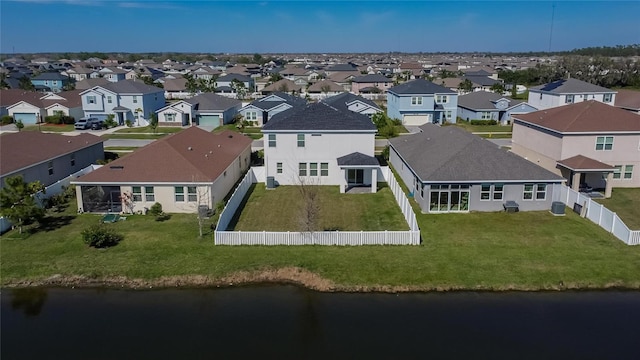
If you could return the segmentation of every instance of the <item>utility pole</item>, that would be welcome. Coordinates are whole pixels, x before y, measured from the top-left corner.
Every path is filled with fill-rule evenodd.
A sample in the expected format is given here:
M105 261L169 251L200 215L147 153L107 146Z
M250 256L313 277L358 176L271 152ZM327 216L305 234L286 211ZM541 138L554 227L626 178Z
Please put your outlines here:
M548 52L551 52L552 39L553 31L554 20L555 10L555 3L553 3L552 6L552 12L550 29L549 44L548 48Z

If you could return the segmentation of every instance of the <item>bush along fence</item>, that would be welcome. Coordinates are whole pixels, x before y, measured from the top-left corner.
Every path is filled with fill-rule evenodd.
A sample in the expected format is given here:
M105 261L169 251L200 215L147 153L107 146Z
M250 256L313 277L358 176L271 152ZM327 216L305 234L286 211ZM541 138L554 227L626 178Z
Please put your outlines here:
M416 217L411 207L408 199L402 190L388 167L382 167L381 171L402 211L410 229L409 231L329 231L307 232L246 232L226 231L231 221L247 193L253 184L258 182L258 178L262 173L261 168L251 168L236 188L219 217L214 236L215 245L340 245L344 246L369 245L420 245L420 230L417 224Z
M70 182L78 177L91 172L96 169L102 166L100 165L90 165L72 174L67 177L56 182L46 187L44 191L40 191L34 195L36 198L38 203L41 207L45 207L45 201L49 198L55 195L62 193L64 189L70 186ZM0 233L3 233L8 230L11 229L12 225L10 221L3 217L0 217Z
M556 184L554 187L554 201L560 201L571 208L575 208L576 204L582 215L609 232L628 245L640 245L640 230L630 230L622 220L618 217L616 213L611 211L602 205L591 199L588 195L578 192L563 185Z

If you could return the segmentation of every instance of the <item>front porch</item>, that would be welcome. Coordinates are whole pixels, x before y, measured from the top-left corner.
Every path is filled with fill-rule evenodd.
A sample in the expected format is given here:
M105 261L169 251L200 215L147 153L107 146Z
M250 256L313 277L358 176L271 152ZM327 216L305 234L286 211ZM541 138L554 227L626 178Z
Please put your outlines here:
M610 165L601 162L581 155L578 155L570 158L558 161L557 166L560 170L562 174L567 180L567 184L571 189L589 194L590 197L599 198L603 197L606 198L611 198L614 167ZM595 189L604 189L604 194L593 190Z

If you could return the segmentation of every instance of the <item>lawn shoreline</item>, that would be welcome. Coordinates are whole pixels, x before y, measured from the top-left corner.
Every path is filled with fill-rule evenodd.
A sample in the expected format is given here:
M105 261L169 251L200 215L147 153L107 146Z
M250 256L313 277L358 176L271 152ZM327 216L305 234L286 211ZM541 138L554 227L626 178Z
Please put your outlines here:
M135 290L182 288L220 288L267 285L293 285L320 292L331 293L415 293L468 291L479 292L531 292L590 291L603 291L607 290L628 291L635 291L640 290L640 284L626 285L616 282L601 285L574 283L560 283L552 285L535 287L513 284L502 286L458 286L446 285L430 286L408 285L341 285L305 269L294 267L286 267L275 269L267 269L253 272L241 271L219 278L203 275L188 275L164 277L149 279L130 278L123 276L115 276L96 278L79 275L66 276L56 275L43 279L18 279L2 284L2 289L13 289L43 287L80 288L105 288Z

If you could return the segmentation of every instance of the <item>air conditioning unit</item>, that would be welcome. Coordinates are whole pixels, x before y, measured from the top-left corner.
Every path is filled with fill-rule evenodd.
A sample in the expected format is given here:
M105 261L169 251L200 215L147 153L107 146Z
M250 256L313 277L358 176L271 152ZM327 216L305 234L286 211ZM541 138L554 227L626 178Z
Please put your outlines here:
M553 201L552 204L551 211L553 215L557 215L557 216L566 214L565 213L565 204L559 201Z

